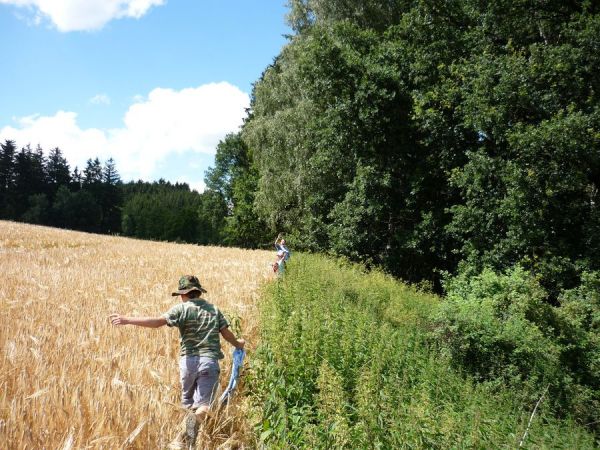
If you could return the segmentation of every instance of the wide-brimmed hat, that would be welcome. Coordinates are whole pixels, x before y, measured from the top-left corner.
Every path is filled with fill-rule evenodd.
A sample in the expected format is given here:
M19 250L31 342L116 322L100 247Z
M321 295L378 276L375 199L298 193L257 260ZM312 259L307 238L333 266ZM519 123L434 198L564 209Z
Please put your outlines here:
M201 285L197 277L192 275L185 275L180 278L178 285L178 290L172 293L172 296L182 295L183 294L187 294L192 291L198 291L203 293L207 292Z

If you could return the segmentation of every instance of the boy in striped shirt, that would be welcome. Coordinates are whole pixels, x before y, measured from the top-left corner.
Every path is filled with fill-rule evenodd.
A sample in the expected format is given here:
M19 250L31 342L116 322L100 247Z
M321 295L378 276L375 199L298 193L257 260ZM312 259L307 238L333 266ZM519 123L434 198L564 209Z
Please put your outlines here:
M171 444L171 448L183 448L187 437L187 443L194 444L198 423L206 418L217 388L220 370L218 360L223 358L220 342L220 335L236 348L242 349L246 342L242 339L237 339L230 329L227 321L219 309L214 305L201 298L202 293L207 292L201 285L197 277L190 275L180 277L177 291L173 292L173 296L180 296L182 302L172 307L163 315L154 317L131 317L113 313L110 318L112 325L133 325L151 328L157 328L165 325L178 328L180 333L180 377L182 389L182 405L195 412L186 419L186 431L179 434L175 441Z

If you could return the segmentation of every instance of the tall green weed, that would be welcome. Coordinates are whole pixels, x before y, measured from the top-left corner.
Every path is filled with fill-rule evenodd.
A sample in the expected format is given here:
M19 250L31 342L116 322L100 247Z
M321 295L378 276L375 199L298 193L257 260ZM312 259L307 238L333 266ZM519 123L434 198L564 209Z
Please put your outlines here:
M449 354L441 350L437 340L433 338L440 302L439 298L415 290L379 272L367 272L361 267L319 256L295 254L284 277L266 289L261 306L261 344L254 355L250 381L254 407L257 446L271 448L359 448L372 449L407 448L516 448L526 429L533 405L526 404L510 390L494 384L484 383L454 367ZM542 402L526 441L527 448L594 448L594 436L568 419L557 420L552 411ZM529 314L543 314L534 308Z

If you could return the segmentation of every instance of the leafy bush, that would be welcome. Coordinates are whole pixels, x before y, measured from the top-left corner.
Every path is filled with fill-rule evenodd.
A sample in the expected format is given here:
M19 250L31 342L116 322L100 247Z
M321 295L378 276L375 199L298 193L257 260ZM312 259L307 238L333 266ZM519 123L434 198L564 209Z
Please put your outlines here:
M450 352L453 360L481 380L503 377L509 380L529 378L538 378L542 384L555 378L558 369L560 352L557 345L547 335L552 332L553 312L551 306L544 302L546 294L537 281L521 268L517 267L505 275L496 273L486 268L479 275L471 277L462 273L446 283L447 299L441 306L437 320L437 334Z
M600 309L600 278L598 274L585 274L582 283L578 288L564 291L559 298L562 306L551 306L547 300L548 294L530 273L518 266L503 274L486 269L475 275L466 270L446 282L447 298L440 307L436 317L435 335L443 349L448 353L455 367L464 370L479 380L512 387L523 402L533 403L546 386L550 388L549 402L562 414L569 413L585 424L594 424L598 421L600 361L599 341Z
M587 423L594 423L596 430L600 429L600 276L600 272L584 272L581 284L576 288L563 292L559 298L561 305L556 311L559 328L558 340L563 350L561 357L561 362L567 372L570 383L565 385L563 400L571 405L577 416L584 417Z

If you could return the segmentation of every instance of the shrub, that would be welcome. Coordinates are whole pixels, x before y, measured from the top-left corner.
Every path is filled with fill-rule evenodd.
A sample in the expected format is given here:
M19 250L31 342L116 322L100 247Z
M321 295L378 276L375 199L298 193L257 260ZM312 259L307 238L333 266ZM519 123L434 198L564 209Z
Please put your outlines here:
M561 415L571 414L587 425L598 421L600 361L599 341L600 315L600 278L598 274L585 274L580 287L565 291L559 296L560 306L552 306L548 301L548 294L530 273L517 266L503 274L486 269L475 275L466 270L446 281L447 297L436 314L434 335L441 347L450 357L454 367L472 375L478 380L501 386L511 387L525 404L534 403L546 386L550 388L549 401Z
M570 404L578 417L582 417L586 423L594 424L596 429L600 431L600 278L600 272L583 272L581 284L576 288L564 291L559 298L561 306L555 309L559 326L558 341L562 347L561 363L568 375L570 383L565 385L563 396L563 402Z
M506 274L498 274L487 268L478 275L472 277L462 274L446 282L447 297L440 309L436 321L436 333L456 364L467 370L481 380L503 378L510 381L536 378L541 385L554 379L558 370L560 349L548 336L552 331L553 313L551 306L544 302L546 294L537 281L521 268L517 267Z

